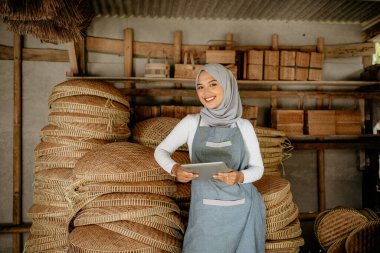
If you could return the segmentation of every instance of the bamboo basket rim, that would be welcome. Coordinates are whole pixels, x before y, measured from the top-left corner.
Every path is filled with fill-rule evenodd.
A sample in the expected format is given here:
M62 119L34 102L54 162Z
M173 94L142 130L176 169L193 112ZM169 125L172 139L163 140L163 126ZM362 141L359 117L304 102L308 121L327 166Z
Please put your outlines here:
M342 249L345 253L346 252L345 248L345 244L347 237L343 237L337 240L328 248L327 253L338 253L342 252Z
M267 232L266 235L266 240L277 240L288 239L297 237L301 236L302 232L301 225L299 219L297 218L288 225L281 229L277 231L273 232Z
M125 125L129 123L129 119L127 120L117 117L101 117L89 114L76 113L64 112L51 112L48 116L48 122L52 124L59 123L73 123L94 124L101 124L113 126L114 125Z
M277 200L277 202L283 199L290 190L290 182L284 178L283 177L271 176L264 176L259 180L254 182L253 184L257 189L259 191L263 198L264 202L273 201Z
M27 214L29 218L45 218L49 217L60 218L64 218L64 219L69 215L70 211L69 209L58 207L51 206L47 205L43 205L33 204L28 210Z
M304 245L304 240L302 237L298 237L296 238L288 239L284 240L268 241L266 241L265 245L265 249L276 249L287 248L300 247Z
M369 235L375 234L374 236L376 236L375 231L379 237L380 233L380 221L370 221L368 222L363 224L358 227L352 231L350 233L347 238L345 242L345 246L347 253L356 252L354 251L357 246L358 241L355 241L355 237L359 236L360 239L360 233L361 233L366 230L370 229L369 231L365 232L363 236L362 237L364 236L366 240L372 240L373 243L374 239L377 246L379 245L378 236L377 239L367 238L371 236ZM351 243L355 246L351 251ZM364 243L366 243L361 240L359 240L359 242ZM367 244L365 248L365 249L369 249ZM351 241L353 241L355 242L351 242Z
M288 217L283 219L284 220L280 220L270 223L266 222L266 228L268 232L274 232L279 230L285 227L293 221L298 217L299 211L297 205L294 205L291 213Z
M254 126L254 129L257 136L259 137L263 136L284 137L286 136L286 133L282 131L277 130L272 128L264 127Z
M170 227L176 230L182 231L182 235L185 231L185 228L182 222L178 213L174 212L169 212L167 213L163 213L155 215L141 217L133 219L130 220L136 222L145 221L155 223L166 226L166 227Z
M293 197L291 192L289 191L282 200L278 202L278 204L272 206L268 206L266 210L266 216L267 218L275 216L280 213L284 212L291 204L293 200Z
M44 135L46 136L42 136L42 141L45 142L50 142L65 145L70 146L81 149L92 149L104 144L109 143L108 141L81 137L83 138L78 138L67 136L54 136ZM48 126L56 127L57 126L51 125Z

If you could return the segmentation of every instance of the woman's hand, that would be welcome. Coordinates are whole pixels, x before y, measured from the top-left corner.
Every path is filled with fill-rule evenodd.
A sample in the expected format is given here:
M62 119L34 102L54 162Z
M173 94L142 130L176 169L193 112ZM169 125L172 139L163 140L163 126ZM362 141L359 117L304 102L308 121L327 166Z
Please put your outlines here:
M180 164L175 164L172 169L171 174L174 175L175 175L177 181L184 183L190 182L192 180L198 177L199 175L195 173L189 172L186 171L182 169Z
M213 176L214 179L217 179L229 185L234 185L238 183L243 183L244 179L244 175L242 172L231 169L229 172L220 172Z

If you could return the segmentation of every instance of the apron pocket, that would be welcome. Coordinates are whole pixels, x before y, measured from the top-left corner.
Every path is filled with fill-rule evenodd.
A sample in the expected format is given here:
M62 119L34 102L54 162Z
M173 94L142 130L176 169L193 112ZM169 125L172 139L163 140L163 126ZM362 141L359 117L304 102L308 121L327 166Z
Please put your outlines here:
M213 142L207 141L206 144L207 147L220 148L230 146L232 145L231 141L217 142Z
M245 198L241 199L235 200L227 200L209 199L203 199L203 204L205 205L222 206L230 206L241 205L245 203Z

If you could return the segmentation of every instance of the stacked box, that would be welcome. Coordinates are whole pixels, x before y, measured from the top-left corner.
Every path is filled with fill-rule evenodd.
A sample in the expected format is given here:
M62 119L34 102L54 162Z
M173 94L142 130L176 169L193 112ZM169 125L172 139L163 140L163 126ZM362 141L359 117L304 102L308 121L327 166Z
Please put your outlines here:
M362 118L361 111L359 110L336 110L335 112L336 134L341 135L360 135L361 133L361 126Z
M264 52L259 50L249 50L248 55L248 79L251 80L262 80L263 78L263 68Z
M304 121L304 111L302 110L283 110L273 109L271 113L272 124L272 128L285 132L287 136L302 135L303 135Z
M295 78L295 74L296 56L296 52L294 51L281 51L280 56L280 80L294 80Z
M234 50L206 50L206 63L211 63L230 64L235 64L236 62L236 51Z
M307 110L306 113L306 125L307 133L310 135L335 135L336 131L335 124L335 110Z
M322 80L322 76L323 58L323 53L311 52L310 57L310 62L308 80L315 81L317 81Z
M296 65L295 76L295 80L302 81L306 81L308 78L308 74L310 58L310 54L306 52L296 52Z
M278 80L279 78L279 54L280 56L279 51L275 51L265 50L264 65L264 80Z

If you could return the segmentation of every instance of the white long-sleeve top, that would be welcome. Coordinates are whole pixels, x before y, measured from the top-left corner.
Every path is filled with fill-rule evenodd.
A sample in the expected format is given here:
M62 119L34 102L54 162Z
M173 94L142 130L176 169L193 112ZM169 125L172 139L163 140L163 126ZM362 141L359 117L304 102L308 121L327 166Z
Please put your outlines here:
M200 117L200 114L189 114L179 122L172 131L157 147L154 154L155 159L160 166L170 174L173 166L177 163L171 158L171 154L179 147L186 143L187 143L189 149L190 159L192 161L192 145ZM237 127L239 127L241 133L245 144L246 151L249 157L249 162L247 168L241 172L244 174L244 183L250 183L258 180L263 176L264 168L257 138L252 125L248 120L240 118L237 122ZM205 126L201 119L200 125Z

